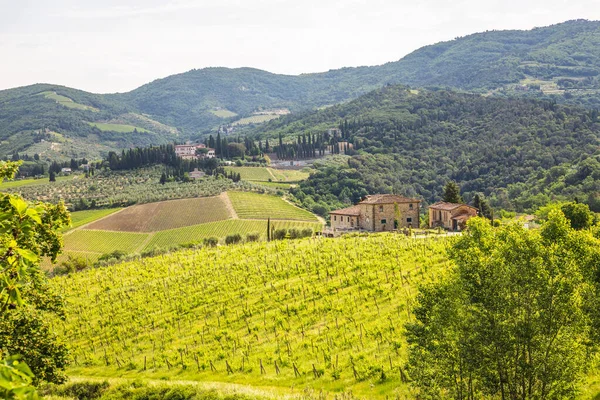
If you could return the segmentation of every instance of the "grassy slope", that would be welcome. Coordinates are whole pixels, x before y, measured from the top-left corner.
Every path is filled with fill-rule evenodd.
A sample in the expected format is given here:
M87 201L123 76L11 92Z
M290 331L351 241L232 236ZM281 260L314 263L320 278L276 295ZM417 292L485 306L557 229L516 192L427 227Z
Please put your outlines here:
M317 221L316 217L308 211L301 209L286 202L279 197L248 192L228 192L229 197L239 217L243 219L265 219L269 218L274 219L296 220L303 221Z
M43 178L41 179L26 179L10 181L5 181L0 184L0 190L10 188L14 188L24 186L33 186L38 185L51 184L47 178ZM67 181L73 179L75 175L69 175L67 176L62 176L56 177L56 182Z
M97 128L102 131L106 131L122 133L130 133L136 130L139 132L150 132L143 128L126 124L106 123L95 123L90 122L89 125Z
M275 242L207 249L83 272L68 278L54 278L51 283L68 298L67 320L63 333L73 345L73 355L78 365L69 370L72 375L103 376L231 382L254 386L291 387L314 387L330 391L349 389L358 395L380 398L391 395L408 395L407 387L400 383L399 368L406 360L402 326L409 317L416 284L430 280L448 264L444 256L445 241L415 240L385 234L362 237ZM388 379L380 384L377 369L383 366ZM322 376L315 378L312 371L313 365ZM226 374L226 361L235 373ZM295 377L293 365L297 366L300 376ZM145 358L148 371L141 371ZM265 369L264 375L260 370L261 360ZM275 372L275 362L280 370L280 375ZM354 378L352 363L359 378Z

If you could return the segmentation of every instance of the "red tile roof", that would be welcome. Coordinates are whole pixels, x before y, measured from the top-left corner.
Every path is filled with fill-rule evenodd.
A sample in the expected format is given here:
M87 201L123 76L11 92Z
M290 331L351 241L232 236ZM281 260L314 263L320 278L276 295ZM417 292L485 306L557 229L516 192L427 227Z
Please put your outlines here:
M342 215L355 216L359 216L360 214L360 207L356 205L355 206L333 211L330 212L330 214Z
M420 200L412 198L408 198L403 196L390 194L378 194L374 195L370 195L366 196L364 200L363 200L358 204L383 204L404 203L419 203Z
M451 211L459 207L464 206L474 209L476 209L475 208L466 204L454 203L452 203L440 201L429 206L429 208L434 209L447 211Z

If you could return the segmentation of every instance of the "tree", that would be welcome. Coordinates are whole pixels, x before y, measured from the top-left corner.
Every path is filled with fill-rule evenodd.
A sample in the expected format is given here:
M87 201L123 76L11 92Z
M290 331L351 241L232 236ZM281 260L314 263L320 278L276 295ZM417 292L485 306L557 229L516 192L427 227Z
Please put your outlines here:
M56 175L54 171L50 171L49 176L49 182L55 182L56 180Z
M161 175L159 183L163 185L166 183L167 179L166 173L164 171Z
M476 193L473 199L473 207L477 208L478 212L479 210L479 215L489 219L492 219L493 212L483 194L477 193Z
M444 191L442 199L444 202L455 203L463 203L463 200L460 194L460 188L458 184L453 181L449 181L444 188Z
M577 383L593 353L594 329L590 329L589 321L597 321L598 299L590 290L591 277L598 276L597 258L600 254L600 242L588 231L574 231L561 211L553 210L540 230L527 230L517 223L493 230L490 222L481 218L473 218L468 223L469 228L450 249L449 254L455 266L442 281L422 287L414 313L416 321L406 324L409 347L409 370L422 399L445 398L461 399L492 398L517 400L574 398L577 388Z
M0 194L0 360L0 393L3 398L35 398L35 392L31 390L30 383L36 384L42 381L60 383L65 380L62 371L66 366L68 352L66 346L53 334L47 321L50 313L63 317L62 309L63 304L60 296L52 292L46 283L46 277L39 268L40 257L47 256L54 261L60 252L62 245L62 238L59 232L60 228L70 224L70 218L64 204L28 203L19 196L12 194ZM0 162L0 182L4 179L11 179L17 171L20 163Z

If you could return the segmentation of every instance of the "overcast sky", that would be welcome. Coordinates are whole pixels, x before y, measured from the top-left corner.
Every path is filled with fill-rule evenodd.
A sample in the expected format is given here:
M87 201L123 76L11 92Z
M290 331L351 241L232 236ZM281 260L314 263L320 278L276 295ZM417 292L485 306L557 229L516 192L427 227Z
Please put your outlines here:
M579 18L600 20L600 0L409 0L181 0L0 0L0 89L42 82L59 84L99 93L128 91L155 79L197 68L212 66L240 67L250 66L278 73L293 74L324 71L347 66L374 65L396 60L422 46L480 31L496 29L527 29Z

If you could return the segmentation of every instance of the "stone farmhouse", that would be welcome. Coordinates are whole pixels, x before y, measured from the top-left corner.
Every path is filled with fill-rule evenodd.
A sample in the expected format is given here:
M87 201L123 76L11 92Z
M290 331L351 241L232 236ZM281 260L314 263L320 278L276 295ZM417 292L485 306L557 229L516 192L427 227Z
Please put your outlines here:
M465 204L442 202L433 203L429 208L429 228L441 227L449 230L456 231L464 229L468 219L472 217L477 216L478 212L476 208Z
M397 229L410 227L415 228L419 228L419 216L420 200L391 194L378 194L367 196L356 205L351 207L330 212L330 225L333 232L340 231L362 230L376 232L391 231Z
M207 147L203 144L188 144L190 143L182 145L175 145L175 152L177 156L183 159L213 158L215 157L215 150ZM205 154L199 156L195 153L197 149L207 149Z

